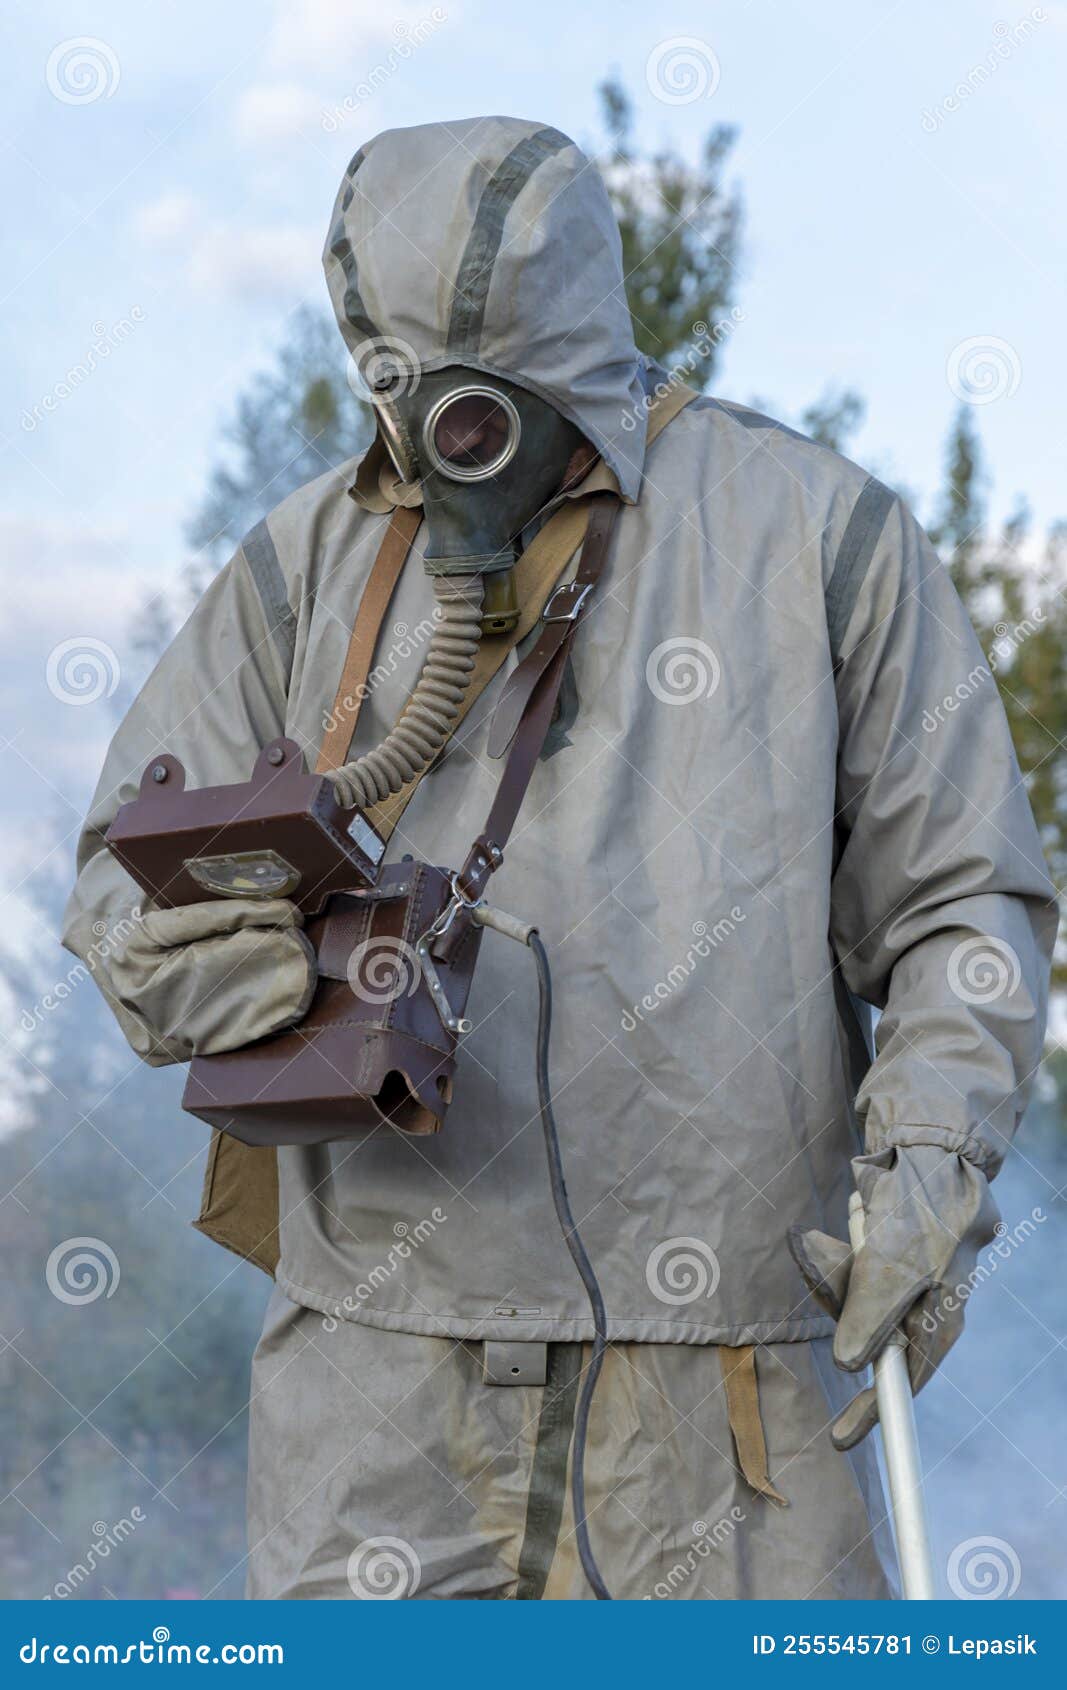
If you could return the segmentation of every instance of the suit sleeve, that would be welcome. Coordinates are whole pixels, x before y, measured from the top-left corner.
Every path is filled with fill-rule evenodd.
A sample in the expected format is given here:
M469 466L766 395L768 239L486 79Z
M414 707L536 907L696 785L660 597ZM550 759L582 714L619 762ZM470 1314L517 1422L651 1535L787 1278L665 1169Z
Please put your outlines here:
M856 1100L869 1152L928 1143L957 1153L992 1175L999 1167L1024 1108L1042 1050L1051 953L1056 929L1056 901L993 675L947 573L921 529L898 499L880 488L852 527L854 558L834 574L845 608L837 674L839 729L836 862L831 903L831 938L839 966L852 992L881 1009L874 1059Z
M136 796L144 767L164 749L184 762L191 787L248 779L259 748L284 731L288 674L295 620L285 600L281 573L263 523L213 582L158 664L114 736L77 849L77 879L64 916L63 943L89 967L133 1049L153 1066L186 1059L188 1051L154 1029L109 987L108 956L121 947L143 893L107 850L104 837L120 805Z

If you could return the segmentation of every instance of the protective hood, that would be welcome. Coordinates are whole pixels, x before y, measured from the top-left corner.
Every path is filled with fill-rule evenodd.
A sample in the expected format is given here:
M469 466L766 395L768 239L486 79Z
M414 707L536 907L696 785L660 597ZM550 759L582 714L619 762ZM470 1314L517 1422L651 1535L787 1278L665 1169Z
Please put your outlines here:
M512 118L487 117L386 131L362 147L351 161L337 197L323 260L338 324L357 367L372 372L383 355L399 365L413 385L423 374L456 364L506 378L549 401L598 448L627 501L637 500L646 439L642 360L635 347L623 280L620 236L604 183L596 168L574 143L554 128ZM365 457L356 488L373 496L382 453L377 443Z

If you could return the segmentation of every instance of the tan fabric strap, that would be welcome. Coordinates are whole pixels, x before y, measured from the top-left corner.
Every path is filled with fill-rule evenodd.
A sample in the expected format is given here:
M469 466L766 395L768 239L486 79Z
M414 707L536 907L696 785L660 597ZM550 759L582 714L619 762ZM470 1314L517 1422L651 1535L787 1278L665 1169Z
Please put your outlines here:
M788 1506L787 1500L773 1485L769 1475L766 1445L760 1412L754 1346L748 1345L735 1347L717 1346L726 1394L728 1415L740 1468L745 1479L756 1492L777 1503Z
M532 630L552 589L584 536L589 514L588 501L576 501L561 509L542 529L515 565L516 591L521 608L519 622L507 635L482 636L470 681L453 721L452 736L505 662L512 649ZM367 817L378 833L388 841L421 780L420 774L390 797L366 810Z
M422 510L398 507L392 515L361 596L335 698L314 771L321 773L341 767L346 761L358 720L380 632L394 591L422 519Z

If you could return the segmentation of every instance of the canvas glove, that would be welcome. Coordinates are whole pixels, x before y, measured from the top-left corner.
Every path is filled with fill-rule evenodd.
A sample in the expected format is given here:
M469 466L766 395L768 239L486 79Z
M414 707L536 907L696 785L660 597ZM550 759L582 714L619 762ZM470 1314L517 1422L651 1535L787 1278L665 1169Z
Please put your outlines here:
M109 957L108 980L123 1007L148 1030L156 1044L148 1059L174 1061L236 1049L300 1021L308 1009L318 976L315 952L301 929L303 916L288 899L214 899L174 909L147 908L120 953Z
M866 1213L866 1242L856 1254L846 1243L819 1231L790 1228L789 1247L813 1295L837 1320L833 1355L839 1367L850 1372L861 1371L879 1355L896 1327L901 1326L908 1341L907 1356L913 1393L917 1393L931 1377L963 1329L963 1308L973 1282L970 1278L979 1250L992 1240L999 1217L985 1174L971 1163L938 1147L924 1145L889 1149L854 1159L852 1165ZM830 1435L836 1448L849 1449L870 1432L878 1417L874 1385L862 1389L835 1422Z

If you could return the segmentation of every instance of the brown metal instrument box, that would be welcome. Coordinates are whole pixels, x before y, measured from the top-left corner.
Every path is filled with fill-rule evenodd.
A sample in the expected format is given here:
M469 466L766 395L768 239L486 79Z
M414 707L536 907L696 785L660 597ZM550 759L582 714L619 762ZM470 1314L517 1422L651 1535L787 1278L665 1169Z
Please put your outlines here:
M333 892L355 892L376 882L385 844L359 809L341 807L329 778L305 772L300 746L281 737L262 749L248 782L187 790L184 765L167 753L156 757L144 770L138 797L120 808L105 838L109 848L126 870L160 907L177 907L214 896L287 897L308 916L319 912Z

